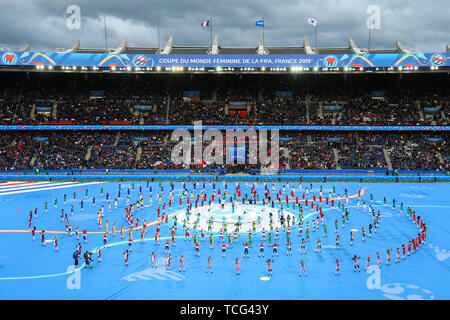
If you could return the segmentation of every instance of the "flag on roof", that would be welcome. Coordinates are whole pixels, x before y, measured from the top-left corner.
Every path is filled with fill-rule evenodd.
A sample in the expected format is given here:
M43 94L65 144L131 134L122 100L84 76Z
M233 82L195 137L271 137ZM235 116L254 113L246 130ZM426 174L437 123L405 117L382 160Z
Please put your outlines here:
M260 20L256 21L255 25L259 27L264 27L264 20Z
M210 21L208 20L201 23L202 28L203 27L209 27L210 25Z
M318 22L317 19L312 18L308 18L308 23L314 26L316 26Z

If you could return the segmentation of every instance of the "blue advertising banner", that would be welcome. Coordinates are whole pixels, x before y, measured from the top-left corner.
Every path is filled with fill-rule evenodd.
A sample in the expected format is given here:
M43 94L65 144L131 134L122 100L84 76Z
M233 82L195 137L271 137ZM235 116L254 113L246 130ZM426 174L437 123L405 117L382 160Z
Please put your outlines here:
M323 105L323 110L326 111L340 111L342 108L342 106L334 105L325 105L324 107Z
M245 101L230 101L229 104L231 106L246 106L247 104L247 102Z
M375 91L371 91L371 95L375 97L384 97L386 95L386 91L384 90L373 90Z
M277 97L291 97L293 95L292 91L276 91L275 93Z
M133 108L136 110L152 110L153 106L152 108L152 105L135 105Z
M90 90L90 96L99 97L103 97L104 95L104 90Z
M33 137L33 141L39 142L43 142L48 141L48 137Z
M443 138L435 137L431 137L427 138L428 141L434 143L442 142L443 140Z
M228 147L227 160L230 159L233 161L235 161L238 163L245 163L246 161L246 148L244 147L233 147Z
M438 106L436 107L424 107L424 112L435 113L440 111L440 107Z
M51 106L37 106L36 105L35 110L39 112L39 111L46 112L51 112L52 108Z
M136 141L148 141L148 138L146 137L133 137L133 140Z
M200 91L183 91L183 97L200 97Z
M152 67L194 67L211 68L220 67L231 67L235 68L244 67L270 67L337 68L349 67L353 68L392 67L415 67L450 66L450 53L406 53L384 54L336 54L328 55L324 54L310 55L235 55L231 54L225 55L213 55L157 54L115 54L81 53L41 52L30 52L0 51L0 65L9 66L47 66L92 67L135 67L139 68Z

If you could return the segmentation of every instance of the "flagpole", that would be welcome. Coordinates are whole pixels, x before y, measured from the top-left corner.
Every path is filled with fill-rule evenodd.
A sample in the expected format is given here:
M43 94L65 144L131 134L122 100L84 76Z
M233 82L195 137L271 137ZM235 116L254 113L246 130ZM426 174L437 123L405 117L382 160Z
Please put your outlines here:
M263 49L265 45L264 38L264 34L265 22L264 18L262 18L263 24L263 30L262 28L263 34Z
M160 28L159 17L157 17L157 37L158 45L158 49L157 53L159 53L160 49Z
M213 49L213 35L212 37L213 31L212 31L213 29L212 18L210 18L210 35L211 53Z
M369 37L368 46L368 50L370 50L371 46L371 28L369 28Z
M104 29L105 45L105 51L106 53L108 48L107 43L107 36L106 21L106 16L104 16Z
M316 18L315 33L315 43L314 48L315 46L315 50L317 53L317 35L318 19Z

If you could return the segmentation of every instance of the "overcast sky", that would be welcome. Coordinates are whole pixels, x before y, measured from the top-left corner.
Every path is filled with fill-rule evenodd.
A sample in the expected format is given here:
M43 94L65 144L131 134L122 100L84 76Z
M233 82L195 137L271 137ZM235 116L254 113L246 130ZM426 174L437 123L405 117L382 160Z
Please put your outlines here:
M450 43L450 16L449 1L441 0L395 0L320 0L286 0L278 1L256 0L130 0L126 1L106 0L0 0L0 46L13 49L19 49L26 44L30 44L33 51L53 51L57 48L69 48L77 40L81 40L81 47L98 48L105 48L103 17L106 16L108 47L117 47L123 38L127 37L129 46L157 46L157 20L159 16L161 47L172 34L176 45L209 45L210 39L209 30L201 27L200 22L213 18L213 32L219 36L219 45L224 46L256 46L258 37L262 30L255 26L255 21L265 18L265 45L270 46L291 46L302 45L305 34L314 44L314 27L307 23L308 17L318 17L318 47L346 46L350 35L360 48L368 48L368 31L366 23L369 16L366 12L369 5L377 5L380 9L381 29L372 31L372 48L395 48L395 40L400 40L408 49L418 49L423 52L444 51L446 45ZM68 5L78 5L81 10L81 29L67 29L66 22L70 15L66 12Z

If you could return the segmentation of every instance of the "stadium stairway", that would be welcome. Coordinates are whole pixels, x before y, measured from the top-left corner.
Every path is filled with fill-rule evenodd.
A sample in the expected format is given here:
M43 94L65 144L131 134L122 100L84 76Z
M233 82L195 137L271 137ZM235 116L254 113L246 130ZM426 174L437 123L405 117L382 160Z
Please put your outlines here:
M386 148L383 148L383 151L386 163L387 163L388 167L389 170L393 170L392 163L388 152Z
M115 148L118 144L120 137L120 132L117 132L114 143L113 144L113 145Z
M323 112L323 102L320 102L319 105L319 115L320 119L324 119Z
M167 99L166 114L166 118L165 123L168 124L169 124L169 119L170 109L171 99L169 93Z
M340 164L339 163L339 154L337 149L335 148L331 148L333 149L334 159L336 165L336 169L340 170L341 168Z
M135 167L137 167L137 166L140 161L142 152L142 148L143 147L139 146L136 153Z
M35 162L36 162L37 158L36 154L35 156L34 154L31 160L29 166L30 164L30 168L32 168L33 167Z
M52 110L52 114L51 115L54 120L58 119L57 118L57 114L58 104L57 102L54 102Z
M445 162L441 153L442 152L437 151L436 154L441 164L445 167Z
M89 146L87 150L86 156L85 157L85 161L89 161L91 156L91 153L93 146Z
M441 118L445 121L447 121L447 118L445 113L444 110L441 110Z
M310 98L309 93L307 93L305 97L306 113L306 118L308 125L310 122L310 106L309 108Z
M423 109L421 107L420 102L416 102L416 103L418 110L418 111L420 118L421 121L424 121L425 117L424 116Z
M35 120L35 116L36 104L34 103L33 102L32 107L30 113L30 119Z
M285 169L290 169L290 156L289 149L287 148L280 148L280 159L283 158L285 159L286 166L285 164Z

